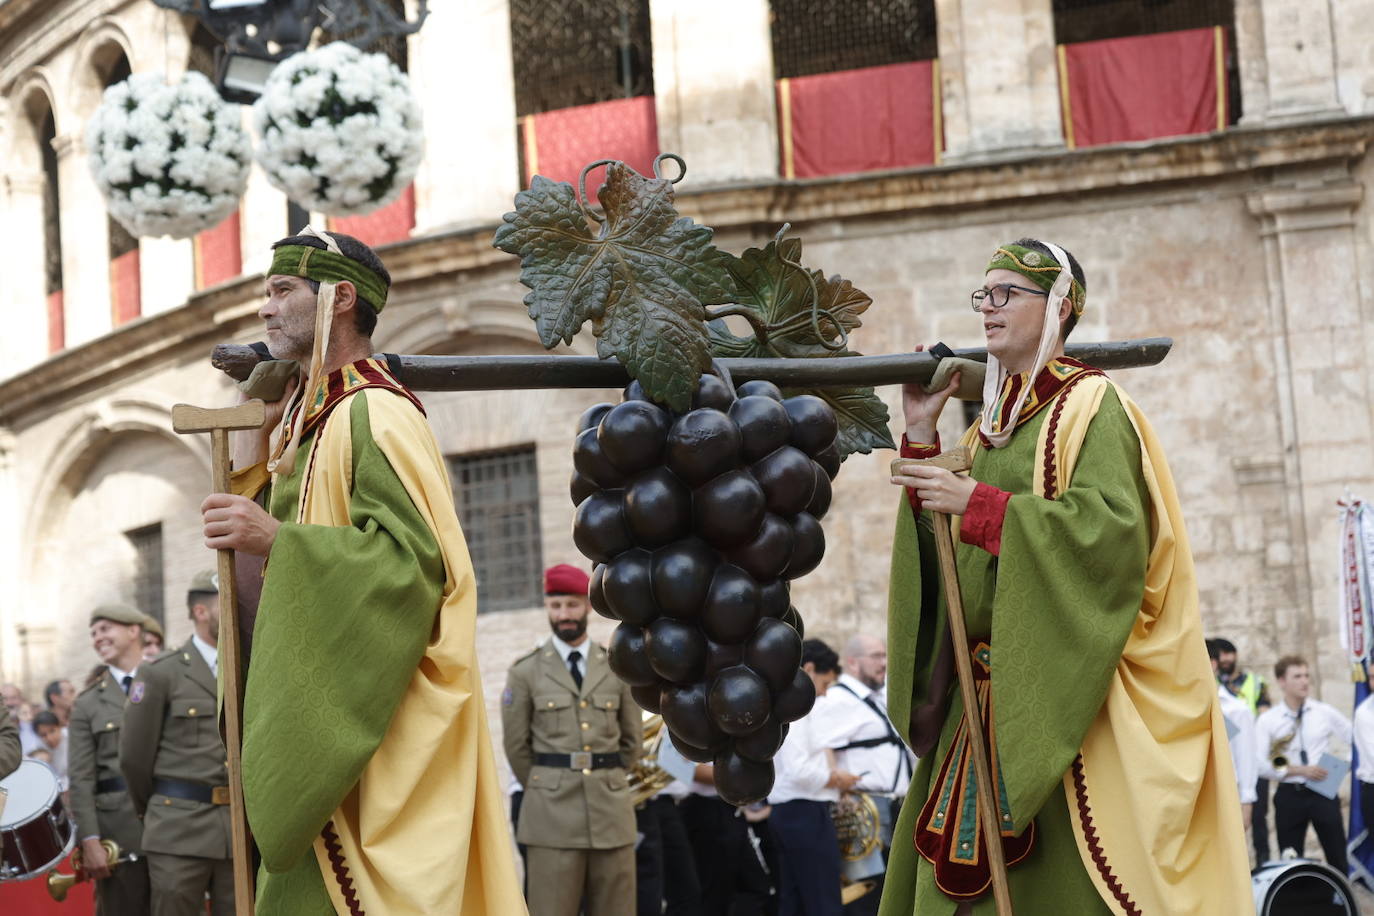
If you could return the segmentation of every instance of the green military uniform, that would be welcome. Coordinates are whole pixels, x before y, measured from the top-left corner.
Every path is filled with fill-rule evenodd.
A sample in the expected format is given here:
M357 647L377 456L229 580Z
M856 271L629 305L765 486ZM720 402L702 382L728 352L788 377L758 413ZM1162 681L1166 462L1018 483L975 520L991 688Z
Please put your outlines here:
M511 666L502 702L504 745L512 770L525 789L516 838L528 847L528 903L531 916L575 916L585 890L588 912L602 916L633 915L636 900L634 846L637 836L633 802L626 775L641 748L642 714L626 686L610 672L605 648L588 640L580 646L586 673L579 688L551 639ZM548 755L563 755L569 760L553 766Z
M216 676L192 639L179 648L143 665L131 687L120 747L120 763L134 807L144 819L143 846L149 865L154 916L203 914L206 891L211 893L213 913L229 915L234 910L226 754L217 723Z
M10 718L8 708L0 704L0 780L12 773L19 765L22 755L21 744L17 727Z
M74 703L68 727L70 796L71 808L77 823L78 840L93 837L113 839L123 852L142 852L142 826L135 812L119 767L119 746L126 697L122 685L116 681L108 668L104 668L97 679L80 694ZM147 863L140 858L138 862L119 864L110 877L97 882L98 910L101 916L143 916L149 912L149 889Z

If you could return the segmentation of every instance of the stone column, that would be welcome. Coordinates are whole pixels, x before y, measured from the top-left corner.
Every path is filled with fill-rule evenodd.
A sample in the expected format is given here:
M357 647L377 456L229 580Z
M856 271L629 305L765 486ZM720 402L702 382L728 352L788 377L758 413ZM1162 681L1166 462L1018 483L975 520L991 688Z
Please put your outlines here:
M772 180L778 176L778 135L770 25L770 4L764 0L651 0L654 85L660 149L681 155L687 162L692 188L728 182Z
M59 136L52 142L57 153L59 190L62 211L61 232L67 347L76 346L109 332L112 327L112 311L107 213L103 198L89 171L85 144L80 131Z
M1235 0L1235 18L1242 83L1243 124L1279 123L1319 116L1336 116L1343 113L1337 94L1335 38L1331 0Z
M947 162L970 162L1018 154L1043 152L1064 147L1051 0L935 0L943 104L942 108Z
M1355 213L1364 192L1343 163L1300 168L1278 174L1269 186L1251 193L1247 203L1261 226L1263 263L1254 266L1266 270L1277 390L1273 394L1279 417L1286 518L1293 550L1298 603L1289 619L1277 621L1280 632L1292 633L1292 647L1304 652L1317 670L1333 676L1332 685L1347 683L1345 666L1335 664L1340 650L1335 617L1338 546L1336 503L1347 486L1367 497L1374 492L1374 360L1359 329L1374 320L1374 305L1361 294ZM1237 405L1238 416L1264 405Z
M141 315L152 315L182 306L194 291L194 252L192 239L144 238L140 240L140 267Z
M410 79L423 108L426 139L425 155L416 178L416 235L444 227L495 223L511 208L513 195L520 189L509 8L507 0L472 0L464 3L434 4L421 30L410 41Z
M0 245L7 254L8 267L4 281L0 283L0 313L9 316L8 332L0 338L0 357L5 367L0 376L15 374L46 359L48 354L43 205L44 180L41 172L15 170L4 177L4 202L0 207Z

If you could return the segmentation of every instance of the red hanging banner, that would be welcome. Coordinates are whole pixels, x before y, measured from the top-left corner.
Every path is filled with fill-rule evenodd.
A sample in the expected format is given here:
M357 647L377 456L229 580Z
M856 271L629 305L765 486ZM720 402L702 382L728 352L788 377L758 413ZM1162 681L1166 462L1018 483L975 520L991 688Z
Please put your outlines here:
M1074 148L1220 131L1226 128L1225 55L1224 29L1216 27L1065 45L1058 48L1061 97L1067 146Z
M777 85L783 178L806 178L937 164L941 143L938 62L920 61L778 80Z
M326 228L353 236L371 247L376 247L409 238L415 223L415 207L414 184L407 186L396 200L368 214L357 216L329 217Z
M601 159L619 159L643 175L652 176L654 160L659 152L654 96L641 96L545 112L520 118L521 136L524 155L524 183L526 187L535 174L557 181L567 181L575 186L581 170L588 163ZM595 203L595 189L603 175L599 170L588 179L587 196Z

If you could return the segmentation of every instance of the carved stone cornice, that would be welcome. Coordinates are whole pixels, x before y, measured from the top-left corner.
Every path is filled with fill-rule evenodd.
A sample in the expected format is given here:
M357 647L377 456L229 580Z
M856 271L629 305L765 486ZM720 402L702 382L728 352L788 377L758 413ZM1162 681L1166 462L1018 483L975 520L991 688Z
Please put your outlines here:
M1351 163L1365 156L1373 134L1374 116L1275 129L1236 129L1222 134L1165 142L1074 151L957 167L949 166L810 181L769 181L685 191L677 197L680 211L718 229L748 229L765 225L770 236L779 224L880 217L921 210L974 209L1022 200L1111 195L1196 182L1250 176L1252 210L1287 229L1348 220L1363 191L1349 179ZM62 352L25 373L0 382L0 425L23 427L42 412L64 409L87 393L117 385L207 352L215 342L247 342L257 335L261 275L251 275L196 294L181 307L129 323L100 338ZM498 275L515 282L517 261L490 246L497 223L434 232L383 248L382 253L394 280L392 302L401 308L438 287Z

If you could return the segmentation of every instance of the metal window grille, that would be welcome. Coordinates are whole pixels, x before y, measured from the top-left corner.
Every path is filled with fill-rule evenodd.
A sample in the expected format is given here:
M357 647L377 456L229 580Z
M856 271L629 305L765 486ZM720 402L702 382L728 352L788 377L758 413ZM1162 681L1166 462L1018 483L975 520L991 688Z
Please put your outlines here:
M124 533L135 553L134 590L134 607L153 617L160 623L165 623L162 525L158 523Z
M370 53L383 53L403 72L408 72L408 44L406 35L384 35L361 49ZM320 28L318 44L322 46L337 41L344 41L356 44L356 40L362 37L365 27L346 32L335 32ZM406 12L403 0L389 0L388 5L395 16L402 21L406 20Z
M595 103L653 94L649 0L509 0L517 116Z
M1233 125L1241 117L1240 77L1234 26L1234 0L1052 0L1056 44L1067 44L1219 26L1224 28L1227 48L1225 65L1228 120Z
M1215 26L1233 26L1233 0L1053 0L1056 42L1064 44Z
M47 111L40 132L40 148L44 177L43 214L44 222L45 292L50 295L63 289L62 258L60 222L60 201L57 154L53 146L55 138L55 121L52 112Z
M775 77L781 79L852 69L932 59L938 56L934 0L772 0L772 37Z
M459 514L477 578L479 613L539 606L542 600L542 556L535 451L533 445L495 452L453 456L447 458Z

